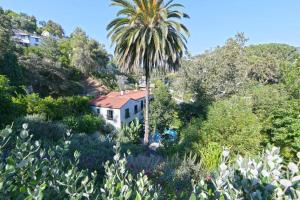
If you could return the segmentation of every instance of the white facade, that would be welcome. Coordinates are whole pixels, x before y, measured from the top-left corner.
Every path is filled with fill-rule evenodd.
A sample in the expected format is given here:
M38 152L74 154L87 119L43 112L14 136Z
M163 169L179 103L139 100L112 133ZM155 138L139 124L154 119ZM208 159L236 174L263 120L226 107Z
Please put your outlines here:
M92 106L92 111L96 114L102 115L106 122L112 124L115 128L120 129L124 125L129 125L133 120L137 118L137 119L142 120L143 118L143 108L145 104L145 98L142 98L138 100L129 99L126 104L124 104L121 108L117 109L108 108ZM112 110L113 114L113 119L109 118L108 114L109 110L111 112ZM127 114L129 111L129 115L126 116L126 112Z

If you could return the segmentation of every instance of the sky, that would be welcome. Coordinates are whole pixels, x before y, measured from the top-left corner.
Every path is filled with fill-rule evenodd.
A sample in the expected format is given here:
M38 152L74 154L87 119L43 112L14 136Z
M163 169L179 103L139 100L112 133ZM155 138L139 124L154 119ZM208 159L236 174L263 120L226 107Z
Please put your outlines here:
M228 38L233 36L238 32L244 32L246 36L249 40L248 44L269 43L284 43L299 47L300 45L300 0L174 0L177 2L184 4L186 13L190 15L191 19L184 20L191 34L188 40L188 50L194 55L198 54L211 49L219 45L223 45ZM110 0L0 0L0 6L6 9L10 9L36 16L39 21L52 19L62 25L66 33L69 34L77 27L83 28L89 36L104 44L109 52L113 53L113 48L107 35L106 26L115 16L117 8L110 6Z

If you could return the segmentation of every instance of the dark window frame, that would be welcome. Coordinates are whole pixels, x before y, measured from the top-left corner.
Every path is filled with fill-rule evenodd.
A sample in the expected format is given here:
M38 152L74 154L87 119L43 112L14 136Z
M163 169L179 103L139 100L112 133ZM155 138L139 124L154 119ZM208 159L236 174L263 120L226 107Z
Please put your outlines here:
M128 107L126 110L125 108L125 119L131 118L130 117L130 111Z
M113 120L113 119L114 115L113 117L114 114L113 110L107 110L107 119L109 120Z
M135 105L134 108L134 113L137 114L138 112L138 105Z
M143 110L144 106L144 100L142 100L141 103L141 110Z

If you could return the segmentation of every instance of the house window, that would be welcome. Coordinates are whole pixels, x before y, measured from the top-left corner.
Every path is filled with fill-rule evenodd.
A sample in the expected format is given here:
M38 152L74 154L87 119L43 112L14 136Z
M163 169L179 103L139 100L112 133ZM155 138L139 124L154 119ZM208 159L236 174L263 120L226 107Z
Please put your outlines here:
M37 38L35 38L35 42L39 42L39 39Z
M113 110L107 110L107 119L109 120L113 120Z
M137 114L138 112L138 105L135 105L134 108L134 113Z
M128 107L125 111L125 117L127 120L130 116L129 108Z
M141 110L143 110L144 106L144 101L142 99L141 104Z
M100 110L101 109L97 108L97 114L100 114Z

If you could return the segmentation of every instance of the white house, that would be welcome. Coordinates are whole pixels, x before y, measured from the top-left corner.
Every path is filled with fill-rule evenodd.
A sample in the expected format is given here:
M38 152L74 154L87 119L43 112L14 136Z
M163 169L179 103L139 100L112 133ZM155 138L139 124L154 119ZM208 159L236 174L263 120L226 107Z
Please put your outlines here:
M112 92L105 96L100 96L94 99L90 102L93 112L99 115L102 115L105 120L116 128L120 129L123 125L127 125L131 122L136 118L143 120L143 110L145 103L146 98L145 97L146 92L143 90L132 90L130 91Z
M31 34L21 30L13 30L14 34L13 38L14 38L15 41L21 45L26 46L36 46L40 44L42 40L43 39L39 36L35 34Z

